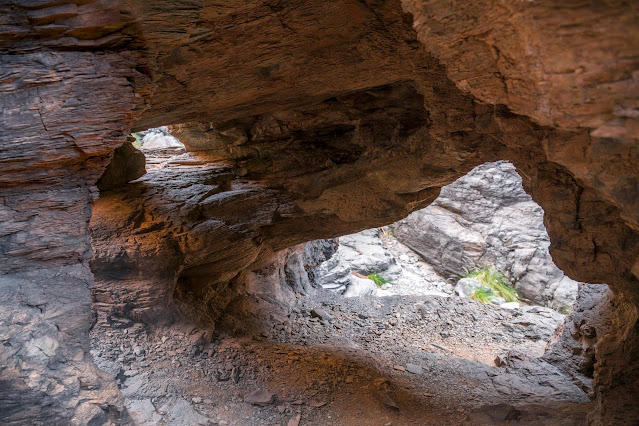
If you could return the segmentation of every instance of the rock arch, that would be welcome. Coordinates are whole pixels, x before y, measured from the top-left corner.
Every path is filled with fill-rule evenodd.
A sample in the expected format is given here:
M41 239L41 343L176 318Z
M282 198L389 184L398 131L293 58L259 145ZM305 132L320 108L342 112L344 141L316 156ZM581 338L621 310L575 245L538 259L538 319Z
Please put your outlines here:
M57 2L13 0L2 4L0 83L3 112L0 161L0 270L2 330L0 412L4 421L121 422L122 398L114 384L95 368L88 353L91 271L88 226L97 191L94 185L130 130L168 124L200 160L102 197L97 206L94 268L100 284L106 270L101 261L115 262L121 274L109 278L120 283L153 269L164 281L154 280L153 299L172 307L174 286L208 300L214 289L247 270L267 263L277 251L310 239L333 236L392 222L433 201L441 187L483 162L504 159L514 162L530 195L544 208L554 261L573 279L609 283L616 295L618 333L605 337L598 348L595 378L597 406L591 417L593 424L636 419L639 414L629 398L636 393L636 367L639 351L639 219L637 127L637 14L630 4L586 2L581 8L550 1L508 4L489 0L470 7L447 2L411 1L242 2L226 6L207 2L131 2L125 1ZM102 234L136 244L116 247L99 239ZM138 315L150 322L159 318L142 305ZM111 283L124 297L132 288ZM157 253L165 255L159 270Z

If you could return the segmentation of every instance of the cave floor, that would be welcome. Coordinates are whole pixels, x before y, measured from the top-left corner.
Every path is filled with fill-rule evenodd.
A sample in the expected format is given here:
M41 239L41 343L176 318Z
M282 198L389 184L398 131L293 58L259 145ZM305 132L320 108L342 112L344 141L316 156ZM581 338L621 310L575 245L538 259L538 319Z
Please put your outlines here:
M293 425L325 425L557 424L584 424L589 405L586 395L556 368L535 357L543 352L544 340L515 323L530 324L530 319L499 308L484 306L466 299L421 296L354 299L346 299L322 292L312 296L298 297L294 307L275 309L275 305L255 300L250 310L245 302L228 310L234 313L221 321L214 335L193 327L176 325L152 332L139 323L123 329L97 324L92 331L92 353L98 365L116 378L123 392L130 415L139 424L168 424ZM261 388L275 395L274 403L257 407L244 401L246 395ZM493 362L495 354L505 354L504 365L497 368ZM313 318L317 313L330 319ZM260 304L268 307L258 313Z

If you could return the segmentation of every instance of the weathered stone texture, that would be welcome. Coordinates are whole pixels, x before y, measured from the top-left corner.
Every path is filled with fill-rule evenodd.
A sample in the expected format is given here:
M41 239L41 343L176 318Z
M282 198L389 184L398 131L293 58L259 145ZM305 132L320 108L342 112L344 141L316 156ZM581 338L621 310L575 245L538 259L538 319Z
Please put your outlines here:
M145 157L143 153L135 148L129 139L121 146L116 148L109 164L100 178L95 185L102 191L116 188L125 184L142 176L146 173L145 166Z
M639 222L639 199L632 195L637 193L638 160L636 146L639 135L639 60L636 52L639 41L639 14L629 2L621 1L602 3L595 0L576 4L570 0L525 2L486 0L462 4L452 1L416 0L402 0L402 4L414 17L414 25L421 43L446 67L448 76L460 88L486 103L506 105L513 112L531 117L536 123L567 129L588 128L590 134L568 143L565 138L547 140L548 158L565 166L574 174L622 209L636 226Z
M594 387L600 405L592 422L623 418L632 423L639 415L628 399L637 394L636 365L639 353L636 307L639 303L639 220L637 126L637 14L628 2L582 3L563 1L455 3L414 0L394 1L245 1L226 4L208 1L13 1L0 4L0 101L3 111L0 139L0 238L2 299L1 400L8 401L0 416L5 422L98 423L121 416L121 398L92 366L87 351L89 312L88 221L94 186L114 149L124 143L129 130L170 124L200 156L98 200L97 232L95 266L101 280L94 294L129 315L158 320L159 307L171 308L175 284L181 301L199 300L214 310L215 291L244 270L267 265L275 251L315 238L335 236L394 221L431 202L442 187L483 162L504 159L514 162L530 195L545 209L553 259L568 275L581 281L609 283L623 309L615 332L600 340ZM103 262L115 262L121 275L109 275ZM108 244L109 232L123 247ZM43 353L27 350L35 344ZM115 224L110 215L126 220ZM56 397L41 401L43 393Z

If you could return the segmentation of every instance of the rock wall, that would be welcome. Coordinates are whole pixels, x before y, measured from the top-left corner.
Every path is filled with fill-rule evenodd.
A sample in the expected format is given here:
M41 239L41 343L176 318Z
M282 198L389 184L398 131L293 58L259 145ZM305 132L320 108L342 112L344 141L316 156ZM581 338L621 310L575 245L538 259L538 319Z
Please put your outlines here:
M355 1L238 2L220 7L219 2L38 1L16 0L2 3L0 85L3 120L0 137L0 207L1 363L0 418L6 423L98 423L122 421L122 398L92 364L88 351L90 286L88 222L97 182L116 147L124 143L129 131L173 124L181 140L200 156L103 198L96 204L96 295L102 294L104 303L153 322L171 318L175 287L181 304L215 310L215 292L244 270L266 265L274 252L304 241L335 236L390 223L432 202L441 188L484 161L511 160L522 176L524 187L545 210L553 258L568 275L580 281L609 283L621 310L615 332L602 339L595 375L598 410L591 418L596 423L608 418L637 419L628 395L636 395L635 374L639 350L637 325L639 248L637 195L636 74L636 12L625 2L587 3L578 9L568 2L507 3L489 1L467 6L421 0L367 2ZM111 276L107 262L116 262Z
M468 271L482 267L496 267L508 276L521 296L541 305L549 305L555 309L571 308L577 294L577 283L564 275L554 264L548 250L550 243L543 221L543 211L521 187L521 179L511 164L501 162L486 164L478 167L454 183L443 188L438 198L427 208L414 213L394 226L394 236L419 254L432 265L439 274L455 282Z

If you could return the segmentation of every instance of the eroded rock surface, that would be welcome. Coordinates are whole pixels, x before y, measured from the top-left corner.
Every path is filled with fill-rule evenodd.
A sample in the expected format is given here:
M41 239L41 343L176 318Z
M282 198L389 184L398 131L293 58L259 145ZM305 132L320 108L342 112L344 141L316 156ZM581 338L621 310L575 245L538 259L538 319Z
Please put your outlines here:
M184 174L168 171L106 197L103 209L118 206L99 218L96 268L103 303L154 324L176 315L173 297L175 285L180 305L214 317L218 290L243 271L267 265L277 251L311 239L332 237L390 223L431 202L442 188L484 161L511 160L522 175L524 187L545 210L553 260L572 278L584 282L607 282L616 296L616 327L599 342L594 386L598 405L591 421L636 422L636 373L639 351L637 324L639 251L637 193L637 28L636 11L624 2L575 4L555 1L466 4L414 0L378 2L342 1L238 2L222 6L217 2L124 2L120 1L44 2L13 0L2 3L0 81L3 113L0 162L0 237L2 301L2 421L9 422L87 423L123 420L121 394L100 392L114 385L100 376L88 354L90 287L88 220L97 182L115 148L126 141L129 131L174 124L188 148L209 153ZM42 337L50 356L29 356L28 346ZM112 275L100 259L117 262Z
M535 304L545 305L561 311L569 311L576 298L578 283L566 276L553 262L548 249L550 241L543 223L543 211L522 188L521 179L511 164L502 161L479 166L463 177L443 188L437 199L428 207L413 213L406 218L385 228L366 230L359 233L340 237L338 251L317 269L314 275L317 285L343 293L353 280L352 271L366 276L376 271L391 284L388 294L453 294L453 284L468 272L481 268L494 268L505 273L521 296Z

